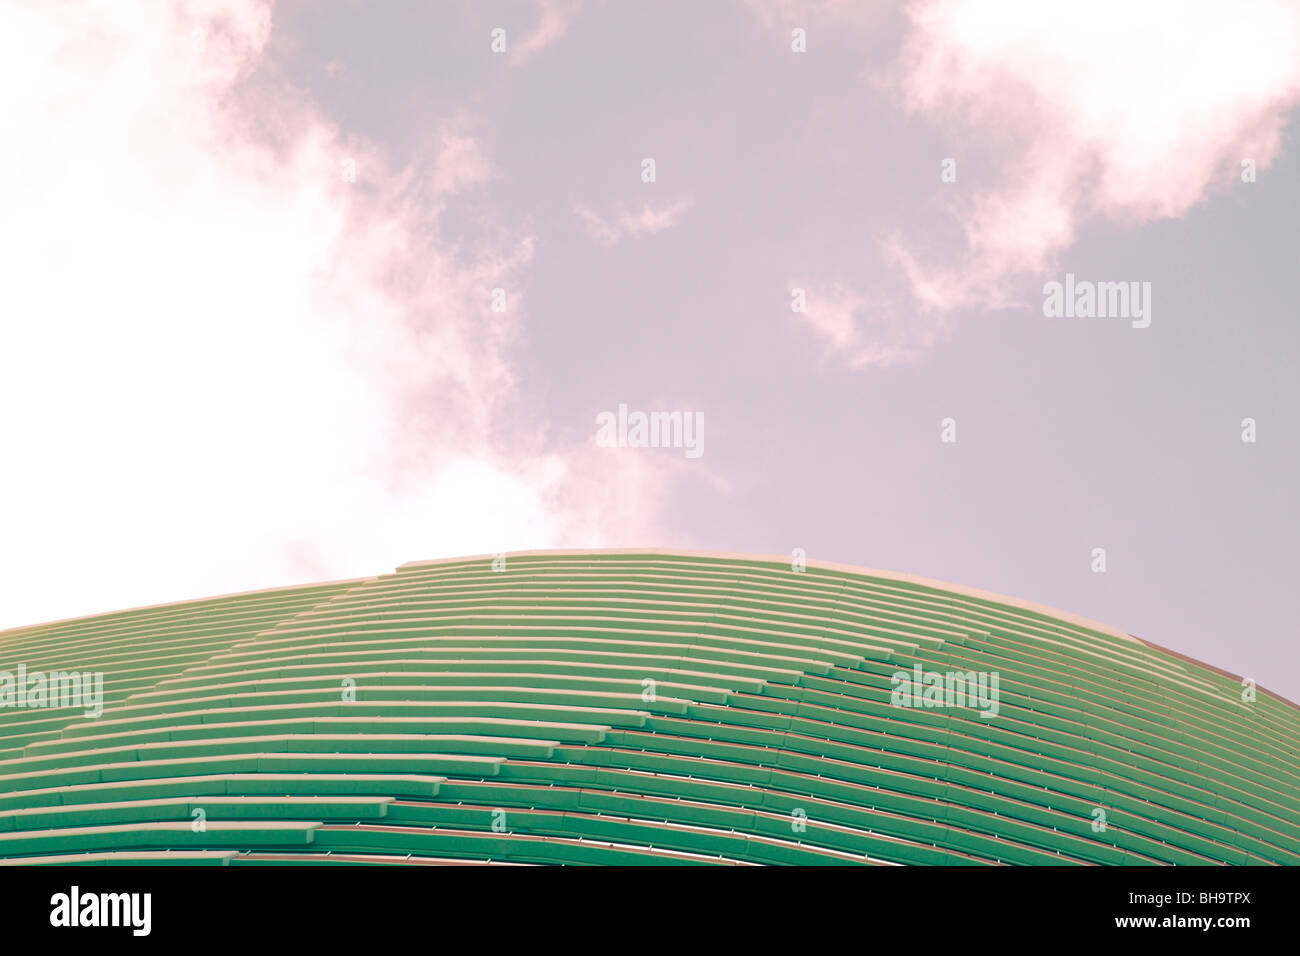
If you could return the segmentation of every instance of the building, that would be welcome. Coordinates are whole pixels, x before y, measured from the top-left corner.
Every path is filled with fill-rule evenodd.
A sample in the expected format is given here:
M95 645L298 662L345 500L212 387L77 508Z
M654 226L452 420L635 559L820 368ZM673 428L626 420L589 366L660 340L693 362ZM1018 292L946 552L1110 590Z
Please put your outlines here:
M1261 688L1099 624L1017 600L903 575L780 559L643 551L533 553L410 564L376 578L227 596L0 632L0 857L5 862L93 861L234 864L263 861L568 863L1189 864L1300 863L1300 709Z

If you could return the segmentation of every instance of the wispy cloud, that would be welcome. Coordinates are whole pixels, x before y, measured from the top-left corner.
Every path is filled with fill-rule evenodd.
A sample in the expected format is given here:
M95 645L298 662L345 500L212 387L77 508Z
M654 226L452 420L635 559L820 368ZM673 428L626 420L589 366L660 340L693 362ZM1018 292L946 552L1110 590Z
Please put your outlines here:
M578 205L574 211L592 237L602 245L613 246L624 238L655 234L674 227L680 223L691 204L690 200L682 199L665 205L655 206L649 203L644 203L638 212L622 209L610 219L603 218L586 206Z
M582 0L537 0L538 18L536 26L528 33L508 47L511 64L515 66L523 65L544 49L557 41L566 34L570 20L581 10Z
M850 368L885 367L912 359L944 339L948 333L947 323L941 314L902 308L883 293L870 294L836 279L825 278L805 281L791 279L787 285L792 289L803 289L806 297L804 311L793 315L795 322L808 327L822 343L829 358L846 363Z

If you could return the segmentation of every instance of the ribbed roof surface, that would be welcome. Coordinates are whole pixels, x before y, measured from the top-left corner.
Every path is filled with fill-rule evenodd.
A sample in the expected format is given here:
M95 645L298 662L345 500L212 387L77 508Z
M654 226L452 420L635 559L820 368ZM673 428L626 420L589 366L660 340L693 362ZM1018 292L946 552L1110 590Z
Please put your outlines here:
M1238 681L1112 630L1014 601L898 576L811 564L801 573L772 560L660 553L513 554L499 573L483 558L411 565L374 579L219 598L0 632L0 670L103 670L106 702L98 720L73 710L0 709L0 857L23 861L340 862L1183 863L1300 863L1300 710L1265 693L1243 704ZM998 714L987 719L971 708L910 709L891 704L891 675L919 664L925 672L997 672Z

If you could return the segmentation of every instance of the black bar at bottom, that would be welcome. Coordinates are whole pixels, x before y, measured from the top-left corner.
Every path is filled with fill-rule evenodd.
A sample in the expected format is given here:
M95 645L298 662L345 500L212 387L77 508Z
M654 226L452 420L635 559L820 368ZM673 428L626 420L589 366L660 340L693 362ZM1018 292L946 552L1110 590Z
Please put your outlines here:
M624 950L627 943L774 943L783 936L807 944L843 940L878 946L900 932L914 942L927 937L950 944L1055 940L1212 940L1216 945L1297 936L1294 870L1287 868L929 868L700 870L687 868L375 867L333 866L198 868L118 867L0 867L0 908L10 940L38 936L114 937L124 942L224 944L337 944L398 936L445 943L502 942L542 943L579 934L586 949Z

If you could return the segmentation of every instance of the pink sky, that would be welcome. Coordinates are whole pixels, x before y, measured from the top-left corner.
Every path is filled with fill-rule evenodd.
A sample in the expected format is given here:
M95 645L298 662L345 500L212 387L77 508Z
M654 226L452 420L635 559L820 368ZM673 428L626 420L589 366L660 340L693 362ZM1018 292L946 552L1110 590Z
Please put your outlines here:
M0 220L5 348L0 353L1 627L202 595L378 572L408 560L528 548L648 546L787 553L896 570L1030 598L1108 623L1300 697L1293 613L1297 391L1295 106L1300 96L1300 7L1284 2L801 2L666 3L651 10L594 0L316 5L245 0L74 2L0 5L0 168L9 187ZM1155 289L1152 327L1042 316L1042 285L1069 272L1100 281L1149 281ZM702 412L709 437L698 460L663 449L596 447L595 416L619 407ZM1259 421L1258 443L1239 440L1246 416ZM957 421L957 444L939 442L944 418ZM1105 576L1089 568L1097 546L1108 549ZM791 311L793 289L806 290L806 311Z

